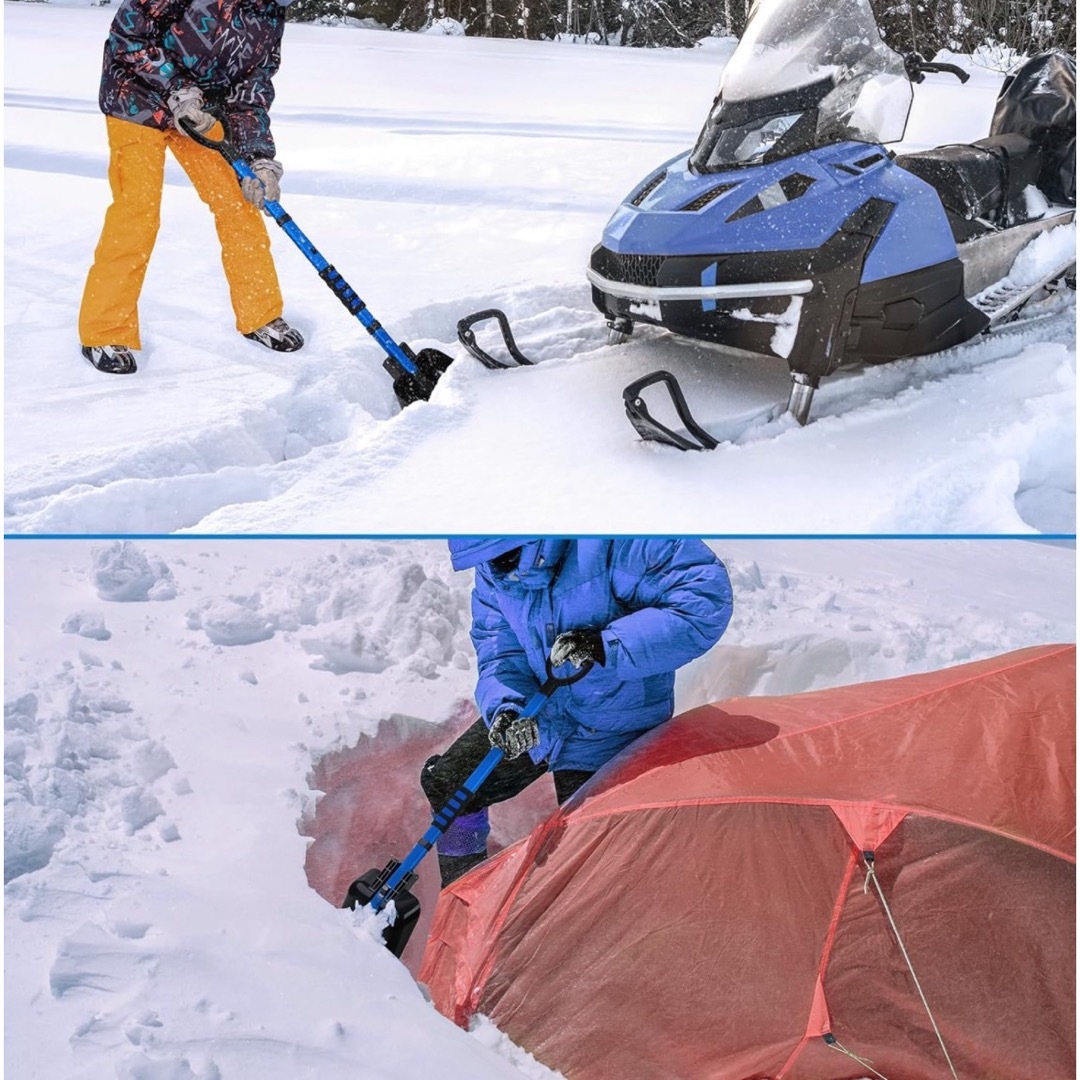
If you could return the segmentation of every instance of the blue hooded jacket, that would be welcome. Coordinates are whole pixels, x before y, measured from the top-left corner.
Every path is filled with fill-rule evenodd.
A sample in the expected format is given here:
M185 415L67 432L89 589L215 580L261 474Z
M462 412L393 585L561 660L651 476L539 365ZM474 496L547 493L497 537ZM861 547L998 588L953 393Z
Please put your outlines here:
M577 683L557 690L539 715L541 743L529 754L536 763L546 760L552 768L595 771L640 735L672 717L675 669L703 654L719 640L730 620L733 599L725 565L699 540L655 538L593 539L468 538L449 541L454 569L476 568L472 604L472 636L478 663L477 703L487 725L501 708L521 706L545 681L545 660L556 637L565 630L601 629L607 659ZM519 546L523 549L517 570L502 575L491 567L490 560Z

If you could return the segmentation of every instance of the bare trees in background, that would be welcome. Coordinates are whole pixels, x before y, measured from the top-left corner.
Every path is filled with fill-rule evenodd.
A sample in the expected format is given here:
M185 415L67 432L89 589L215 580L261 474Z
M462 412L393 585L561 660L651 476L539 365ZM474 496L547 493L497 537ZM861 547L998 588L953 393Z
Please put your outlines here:
M419 30L441 19L461 23L467 34L492 37L542 39L560 36L612 45L686 47L709 36L741 36L753 0L297 0L288 8L290 20L309 21L320 17L370 19L394 29ZM1003 60L1055 48L1072 53L1075 47L1077 0L870 0L885 38L899 52L917 51L930 58L941 49L965 52L999 50Z

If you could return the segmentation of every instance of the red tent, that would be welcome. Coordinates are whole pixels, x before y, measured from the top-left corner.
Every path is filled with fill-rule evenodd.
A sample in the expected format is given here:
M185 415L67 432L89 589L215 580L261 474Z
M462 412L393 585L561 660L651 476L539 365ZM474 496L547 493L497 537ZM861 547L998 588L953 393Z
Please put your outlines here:
M527 837L442 891L420 974L440 1010L462 1024L473 1012L488 1015L512 1039L571 1080L817 1080L883 1076L891 1080L1071 1080L1075 1075L1075 647L1047 645L927 674L787 696L736 699L686 712L641 741Z

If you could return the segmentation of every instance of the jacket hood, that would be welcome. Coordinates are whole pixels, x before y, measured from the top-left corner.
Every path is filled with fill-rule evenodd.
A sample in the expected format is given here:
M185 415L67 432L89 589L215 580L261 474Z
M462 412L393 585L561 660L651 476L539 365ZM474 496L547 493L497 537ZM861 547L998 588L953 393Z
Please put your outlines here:
M449 539L448 543L453 569L459 571L470 569L489 561L528 542L528 538L503 538L465 537Z
M513 571L504 574L492 573L492 579L496 585L505 588L522 587L526 589L539 589L548 587L557 575L570 545L570 540L561 538L549 539L526 540L522 545L522 550L518 565Z

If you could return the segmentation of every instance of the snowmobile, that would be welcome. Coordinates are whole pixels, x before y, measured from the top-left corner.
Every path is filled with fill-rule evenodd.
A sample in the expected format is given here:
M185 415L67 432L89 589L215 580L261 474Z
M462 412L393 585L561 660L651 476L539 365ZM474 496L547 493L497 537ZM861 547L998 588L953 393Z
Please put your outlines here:
M900 55L883 42L867 0L760 0L720 82L719 90L694 148L662 164L633 189L608 222L586 270L595 306L607 316L610 344L625 341L639 322L740 352L786 360L793 378L787 408L801 425L807 422L815 389L842 364L883 362L947 349L1006 319L1047 283L1075 274L1068 262L1050 267L1036 284L1013 285L1008 276L1017 254L1036 236L1073 220L1075 201L1075 62L1057 53L1035 57L1004 83L987 139L896 156L884 147L903 138L914 89L931 72L970 78L961 67ZM642 436L690 449L712 448L717 443L694 423L674 376L657 371L625 389L626 412ZM654 420L640 393L650 383L665 383L690 437Z

